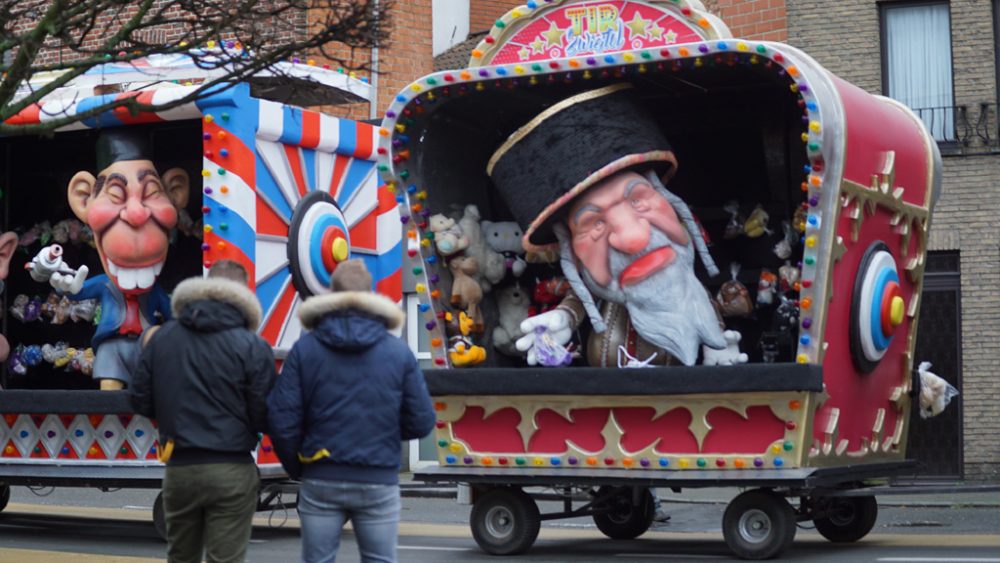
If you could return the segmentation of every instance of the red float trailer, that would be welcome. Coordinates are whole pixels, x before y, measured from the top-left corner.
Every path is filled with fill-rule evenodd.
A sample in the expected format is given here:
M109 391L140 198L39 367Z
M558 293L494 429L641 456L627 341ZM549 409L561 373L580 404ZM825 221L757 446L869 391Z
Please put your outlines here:
M798 521L811 520L830 541L857 541L873 528L878 507L867 485L915 468L906 458L907 424L918 384L913 357L931 212L941 184L941 163L936 143L918 117L897 101L868 93L831 74L807 54L787 44L736 38L698 2L646 0L535 1L506 13L472 53L469 69L434 72L400 91L383 121L378 151L383 179L399 195L411 248L408 267L416 277L436 369L425 373L438 411L436 438L441 466L416 473L417 480L470 484L473 492L472 534L489 553L508 554L526 551L537 537L540 520L588 515L613 539L642 535L653 520L649 487L675 488L735 486L752 488L731 501L722 524L726 542L737 555L748 558L773 557L790 546ZM728 200L762 207L776 231L781 220L801 223L791 260L802 276L788 291L797 321L778 351L764 314L739 322L748 364L728 366L674 366L643 369L508 367L454 368L449 354L447 269L434 253L427 217L454 204L476 204L487 219L509 219L485 172L490 155L524 122L528 111L587 90L628 81L671 143L681 164L670 188L691 205L707 233L716 263L741 262L739 280L755 285L762 270L777 266L767 237L727 239ZM523 487L547 486L566 493L565 511L542 515ZM590 490L593 501L573 509L571 491ZM713 295L723 280L701 276Z

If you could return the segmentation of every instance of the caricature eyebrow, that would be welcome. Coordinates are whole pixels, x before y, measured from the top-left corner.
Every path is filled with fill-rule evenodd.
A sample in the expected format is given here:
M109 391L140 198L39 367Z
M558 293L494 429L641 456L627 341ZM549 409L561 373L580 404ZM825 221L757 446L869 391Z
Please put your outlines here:
M628 183L624 191L623 200L627 200L630 196L632 190L638 185L644 185L650 187L647 181L643 179L634 179Z
M591 212L599 213L603 210L601 208L593 204L589 203L584 205L574 213L573 220L574 224L579 224L580 216L586 212L590 211Z
M141 182L150 175L152 175L159 179L159 177L156 171L152 169L142 169L137 176L139 181Z
M98 177L95 183L94 196L96 197L104 186L107 181L117 180L127 185L127 180L123 174L117 173L113 173L106 176L106 177L102 175Z

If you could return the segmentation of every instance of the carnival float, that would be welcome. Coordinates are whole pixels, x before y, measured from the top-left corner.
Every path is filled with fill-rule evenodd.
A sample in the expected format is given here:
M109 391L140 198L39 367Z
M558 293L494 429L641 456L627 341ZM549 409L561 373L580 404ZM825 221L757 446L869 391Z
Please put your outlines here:
M403 267L415 275L421 325L428 331L434 368L425 372L438 414L436 437L440 466L417 472L417 480L469 484L472 494L471 532L482 549L493 554L518 554L533 545L541 520L587 516L611 539L635 538L651 527L654 486L677 491L692 487L735 486L749 488L728 505L722 527L727 544L737 556L754 559L778 556L791 545L799 521L810 521L831 541L858 541L874 527L878 506L868 486L914 468L906 458L907 424L920 384L913 357L931 212L941 187L939 149L919 118L899 102L868 93L831 74L810 56L788 44L735 38L697 1L536 1L504 14L473 51L467 69L434 72L405 87L388 107L377 146L379 173L400 204L407 252ZM563 510L541 515L527 487L550 487L565 501Z

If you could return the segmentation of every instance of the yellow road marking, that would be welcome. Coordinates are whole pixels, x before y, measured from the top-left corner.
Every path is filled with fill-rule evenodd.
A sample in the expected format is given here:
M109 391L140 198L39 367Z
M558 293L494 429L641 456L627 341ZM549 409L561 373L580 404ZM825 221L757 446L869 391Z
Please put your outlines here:
M0 548L0 559L7 561L17 561L21 563L60 563L64 562L83 563L137 563L155 561L163 561L163 558L156 558L121 556L114 556L103 554L93 554L27 549Z

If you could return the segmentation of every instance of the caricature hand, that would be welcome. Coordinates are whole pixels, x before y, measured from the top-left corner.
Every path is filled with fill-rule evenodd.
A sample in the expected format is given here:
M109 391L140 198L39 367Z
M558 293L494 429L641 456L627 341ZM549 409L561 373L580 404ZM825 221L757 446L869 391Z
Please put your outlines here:
M71 294L75 294L79 292L89 272L89 268L85 265L76 270L76 275L57 273L53 273L49 281L52 287L61 292Z
M569 341L572 335L571 317L569 313L562 309L555 309L526 319L521 323L520 328L525 335L518 339L515 345L517 349L522 352L527 351L527 363L532 366L537 365L538 361L537 353L535 349L536 327L544 327L548 334L557 344L565 346Z

